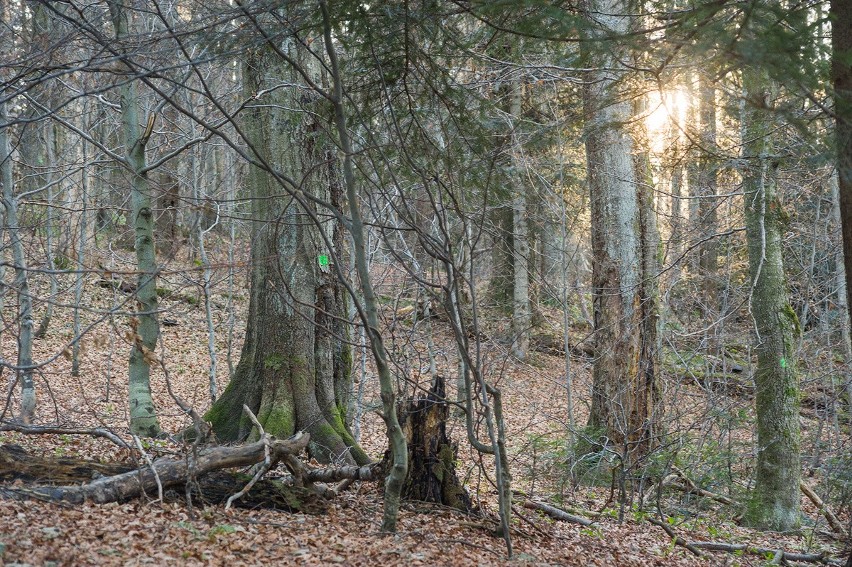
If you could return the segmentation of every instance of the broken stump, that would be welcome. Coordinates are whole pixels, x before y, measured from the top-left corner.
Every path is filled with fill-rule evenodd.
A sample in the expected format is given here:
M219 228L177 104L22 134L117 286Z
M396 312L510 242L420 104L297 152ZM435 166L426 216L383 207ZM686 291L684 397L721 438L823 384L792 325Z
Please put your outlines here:
M455 465L458 446L447 437L446 426L449 413L449 405L446 400L445 378L437 376L426 396L411 399L400 408L399 419L408 444L409 470L403 489L403 497L407 499L439 503L469 513L472 509L469 495L457 476Z

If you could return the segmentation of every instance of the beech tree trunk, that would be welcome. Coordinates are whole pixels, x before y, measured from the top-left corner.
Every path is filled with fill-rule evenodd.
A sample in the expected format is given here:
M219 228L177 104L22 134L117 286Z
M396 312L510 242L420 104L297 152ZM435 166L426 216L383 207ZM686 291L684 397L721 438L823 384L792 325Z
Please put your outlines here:
M136 81L131 79L126 80L120 89L121 103L122 137L127 164L130 169L131 221L134 228L137 268L139 273L136 292L138 311L131 324L134 338L129 360L129 385L130 429L133 434L146 437L155 437L161 433L150 387L151 354L155 351L159 334L158 311L158 299L156 291L157 264L153 228L154 224L151 189L146 172L146 145L153 129L153 116L149 117L145 129L140 123L142 102ZM120 42L126 40L130 33L130 22L126 0L109 2L116 38ZM133 68L128 68L127 72L134 73Z
M347 299L331 264L348 257L340 224L326 215L320 228L311 219L318 211L306 209L293 199L287 198L279 178L259 166L251 166L246 180L253 197L251 292L246 337L239 362L226 390L207 415L219 440L242 440L251 434L252 426L241 410L244 403L254 412L267 432L282 438L301 430L311 433L310 454L322 462L368 463L370 459L358 446L349 431L347 411L351 385L351 351L347 341L349 336ZM296 182L305 195L323 200L342 210L343 198L335 149L327 137L323 117L330 119L331 108L327 101L302 85L305 79L267 45L246 52L244 78L247 98L265 93L245 110L243 128L257 158ZM318 63L301 48L288 46L288 56L321 85ZM336 249L328 250L321 229ZM348 267L339 266L341 273L348 273Z
M18 329L17 378L21 386L20 418L23 423L30 423L34 417L36 405L36 395L32 367L33 326L34 328L32 301L29 287L26 257L18 217L18 201L15 193L12 166L12 152L9 136L9 127L0 128L0 183L2 183L2 202L5 213L5 229L8 233L12 250L12 258L15 272L14 285L18 301ZM9 124L9 119L5 103L0 103L0 123Z
M779 166L768 157L771 147L769 137L771 122L766 110L749 106L744 117L743 138L743 157L748 165L743 174L747 242L749 255L749 270L752 289L750 306L755 325L758 362L755 376L757 423L757 467L755 483L745 516L746 521L752 526L779 531L794 529L800 522L800 498L799 489L801 470L799 442L799 390L795 364L794 335L800 332L797 318L789 303L783 264L781 243L786 217L776 193L775 169ZM771 84L761 71L747 70L742 73L747 101L761 101L771 105Z

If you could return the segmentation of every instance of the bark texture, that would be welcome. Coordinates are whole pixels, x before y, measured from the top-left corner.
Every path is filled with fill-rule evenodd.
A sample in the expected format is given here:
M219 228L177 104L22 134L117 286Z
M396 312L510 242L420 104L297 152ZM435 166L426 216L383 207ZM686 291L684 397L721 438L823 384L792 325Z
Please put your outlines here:
M747 240L749 256L749 269L752 288L751 309L755 325L758 362L755 374L755 399L757 415L757 466L755 483L745 516L746 521L753 526L771 530L784 531L796 528L800 522L800 502L799 487L801 471L799 443L799 387L795 366L793 338L799 331L798 320L789 303L782 256L781 240L786 217L776 192L775 170L779 165L768 157L770 149L770 116L764 109L749 106L744 117L743 157L749 168L743 173ZM746 71L743 75L748 101L771 102L771 84L760 71Z
M593 261L592 272L596 352L593 373L592 405L589 420L589 430L623 454L636 456L648 451L653 437L656 378L642 357L652 355L654 338L646 336L649 329L642 321L646 317L643 278L657 275L643 273L646 266L645 257L649 250L656 252L656 245L646 247L643 243L640 184L650 182L638 174L634 159L635 145L627 126L633 115L632 104L618 92L622 86L617 53L602 48L595 52L595 67L584 87L584 104L587 129L585 142L590 193ZM628 33L630 21L628 5L618 0L591 0L586 3L587 16L591 21L597 37Z
M403 495L406 499L440 503L465 512L470 512L472 508L470 497L456 474L457 444L450 440L446 432L446 424L449 413L449 406L446 400L446 389L444 377L437 375L427 396L410 400L406 407L400 411L400 423L407 440L409 455L409 465L408 476L404 484Z
M310 454L322 462L366 463L370 459L357 445L348 430L346 413L351 385L351 352L345 341L349 334L345 293L336 276L334 264L346 256L341 226L333 219L320 216L309 200L298 201L286 196L281 177L257 166L251 166L247 181L253 198L252 266L250 302L246 338L240 359L229 386L207 415L219 440L239 440L247 437L253 428L241 409L246 403L268 432L281 438L303 429L311 434ZM343 201L334 149L326 135L322 117L329 118L330 108L326 101L310 90L299 87L304 79L269 47L261 46L246 55L244 73L247 98L265 93L244 111L244 131L258 159L295 182L302 193L340 207ZM319 83L317 63L311 61L302 49L290 45L288 55ZM349 272L345 266L337 266L341 274Z
M136 293L138 313L131 323L134 342L129 359L129 386L130 428L135 435L154 438L160 431L150 386L150 368L153 361L151 354L155 351L159 334L159 325L157 316L158 300L156 289L157 270L155 244L153 234L154 223L150 183L144 170L146 166L146 144L152 132L154 116L149 116L145 130L140 123L142 107L142 100L135 80L128 80L120 87L122 134L126 163L130 170L131 220L134 231L138 278ZM122 42L128 37L130 25L127 1L109 3L117 41ZM127 72L133 73L134 69L127 67Z
M852 320L852 288L848 279L852 273L852 64L849 59L852 54L852 6L849 2L841 0L831 0L830 5L830 14L832 25L832 78L834 89L836 142L839 202L843 248L843 262L846 280L846 305L850 320ZM852 407L852 380L846 383L850 407Z

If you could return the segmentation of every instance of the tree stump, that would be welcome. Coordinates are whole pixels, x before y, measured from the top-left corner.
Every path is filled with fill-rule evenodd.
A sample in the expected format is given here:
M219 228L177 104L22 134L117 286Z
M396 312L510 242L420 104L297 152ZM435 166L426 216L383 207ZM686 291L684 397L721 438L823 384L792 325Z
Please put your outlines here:
M449 411L449 405L446 401L445 379L441 376L437 376L426 396L409 400L399 412L401 426L408 442L409 470L403 490L403 497L407 499L439 503L466 512L472 511L470 497L456 474L455 464L458 446L447 437L446 427Z

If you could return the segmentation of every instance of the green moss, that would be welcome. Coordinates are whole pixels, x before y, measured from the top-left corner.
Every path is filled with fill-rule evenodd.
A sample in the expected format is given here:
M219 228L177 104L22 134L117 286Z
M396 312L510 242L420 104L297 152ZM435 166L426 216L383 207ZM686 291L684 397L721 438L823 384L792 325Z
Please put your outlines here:
M789 303L785 303L783 307L783 313L789 324L792 329L793 335L795 337L801 337L802 331L800 322L798 317L792 307Z
M237 391L238 381L232 380L226 388L223 394L203 416L204 420L212 424L215 435L221 441L238 441L241 432L246 430L249 421L242 408L243 396Z
M257 417L267 433L283 439L295 433L295 413L293 409L274 404L267 412Z

